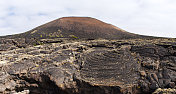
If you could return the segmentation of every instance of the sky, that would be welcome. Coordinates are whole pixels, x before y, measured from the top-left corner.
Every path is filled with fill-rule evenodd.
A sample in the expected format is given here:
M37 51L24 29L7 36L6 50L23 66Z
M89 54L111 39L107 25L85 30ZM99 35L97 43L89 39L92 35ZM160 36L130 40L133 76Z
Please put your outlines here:
M152 36L167 37L176 38L176 0L0 0L0 36L20 33L28 31L36 27L61 17L75 16L88 17L92 17L114 25L120 28L129 32L139 34Z

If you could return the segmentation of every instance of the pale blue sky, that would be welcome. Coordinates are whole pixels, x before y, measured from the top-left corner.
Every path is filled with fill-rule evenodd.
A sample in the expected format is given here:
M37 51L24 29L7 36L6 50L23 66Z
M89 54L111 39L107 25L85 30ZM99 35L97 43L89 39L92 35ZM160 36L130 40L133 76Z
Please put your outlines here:
M146 35L165 37L171 37L176 38L176 0L0 0L0 36L21 33L32 29L36 27L45 23L61 17L68 16L84 16L93 17L108 23L110 23L129 32Z

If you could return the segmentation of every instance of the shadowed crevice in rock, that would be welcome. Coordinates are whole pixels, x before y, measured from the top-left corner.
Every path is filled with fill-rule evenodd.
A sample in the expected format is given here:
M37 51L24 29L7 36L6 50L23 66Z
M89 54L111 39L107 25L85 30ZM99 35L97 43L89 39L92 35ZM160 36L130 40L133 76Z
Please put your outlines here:
M17 92L20 92L24 90L29 90L30 92L30 94L68 94L68 93L60 88L51 80L50 79L49 77L45 75L33 74L21 74L17 75L13 75L14 78L13 78L16 82L18 84L15 88L16 93Z

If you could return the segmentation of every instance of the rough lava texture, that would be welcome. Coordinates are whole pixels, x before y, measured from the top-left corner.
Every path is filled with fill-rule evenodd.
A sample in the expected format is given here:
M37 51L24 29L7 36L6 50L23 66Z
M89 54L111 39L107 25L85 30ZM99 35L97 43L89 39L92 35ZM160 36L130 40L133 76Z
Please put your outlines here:
M0 38L0 94L69 94L142 94L166 94L164 93L172 94L176 94L176 39L158 38L151 37L150 39L144 38L114 39L115 40L107 39L99 39L99 37L93 38L95 40L85 40L85 38L78 38L72 35L70 38L52 37L54 38L40 36L32 37L31 33L37 35L36 31L30 32L23 33L25 34L29 34L28 36L18 37L22 34L3 37ZM105 24L99 20L95 20L88 18L78 18L74 19L66 17L59 20L66 20L63 23L68 21L74 24L79 23L77 19L86 21L80 22L85 24L88 28L90 24L94 24L94 20L95 21L100 24ZM40 30L46 30L45 32L46 34L47 29L42 26L41 25ZM56 24L49 23L44 25L46 25L50 27ZM107 29L109 26L115 29L119 30L119 29L110 25L107 25ZM66 24L62 26L67 27ZM58 20L56 20L53 22L57 22ZM103 35L105 33L102 31Z
M0 51L0 88L0 92L6 94L20 92L28 92L31 94L135 94L146 93L146 94L154 92L157 88L170 88L171 94L175 94L176 92L174 90L176 82L176 40L164 39L165 40L156 39L154 40L101 40L79 41L74 40L70 42L66 41L55 43L48 43L41 45L34 46L30 46L25 48L19 48L14 45L13 49L3 50ZM154 94L160 94L159 92Z

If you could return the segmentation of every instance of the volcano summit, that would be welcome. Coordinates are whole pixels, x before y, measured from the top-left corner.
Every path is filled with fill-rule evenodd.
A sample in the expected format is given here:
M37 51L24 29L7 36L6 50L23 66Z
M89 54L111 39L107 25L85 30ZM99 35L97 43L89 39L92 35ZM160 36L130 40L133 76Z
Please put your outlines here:
M88 17L63 17L40 26L29 31L24 33L13 36L14 37L32 38L69 38L74 37L72 38L87 39L126 39L143 38L148 36L144 36L130 33L123 30L115 26L101 21L94 18Z

